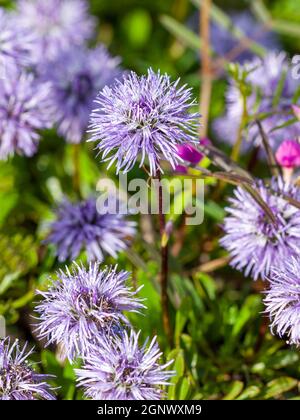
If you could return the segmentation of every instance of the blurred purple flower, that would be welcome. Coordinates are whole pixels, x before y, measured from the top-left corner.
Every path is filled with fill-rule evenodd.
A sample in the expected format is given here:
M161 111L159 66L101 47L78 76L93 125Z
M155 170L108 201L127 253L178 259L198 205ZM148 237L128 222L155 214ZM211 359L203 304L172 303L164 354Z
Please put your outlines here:
M60 344L63 357L67 357L71 363L77 357L87 355L94 340L102 340L104 336L110 337L122 326L130 325L128 319L123 315L122 311L138 312L145 307L136 295L141 288L134 291L127 285L130 274L125 271L117 272L117 266L108 268L100 269L99 263L91 263L89 269L75 265L71 273L67 267L65 272L61 270L57 273L58 278L50 287L48 291L38 293L45 299L35 307L39 315L39 322L37 329L40 338L47 339L47 346L51 343Z
M76 47L70 48L70 50L59 55L56 60L48 62L40 69L42 80L50 80L53 86L55 105L57 113L58 129L58 133L71 143L80 143L87 128L90 114L93 106L93 101L100 89L109 84L121 73L118 67L120 59L111 57L104 46L100 46L93 50L89 50L84 47L80 48Z
M121 170L127 172L132 169L140 155L140 168L148 159L151 175L155 175L160 168L160 159L166 159L174 169L176 164L181 160L177 153L177 145L185 143L192 143L197 141L198 114L191 114L187 111L194 103L191 99L191 90L186 88L186 86L178 87L179 79L173 84L168 76L154 73L150 68L147 75L140 77L133 73L124 77L122 82L118 81L112 88L105 87L95 100L99 107L92 113L90 130L92 134L91 141L99 141L97 148L102 154L103 160L110 161L109 166L117 161L117 173Z
M236 28L250 40L252 40L268 50L281 50L281 46L277 34L268 30L259 22L255 18L248 10L246 11L232 11L228 13L229 17ZM241 41L228 30L221 25L212 20L210 30L210 34L212 50L222 57L227 56L234 51L234 56L230 57L230 61L242 63L253 58L256 55L248 48L243 46L239 49L238 47ZM188 24L194 31L199 32L199 13L195 13L189 20Z
M229 15L236 28L237 28L250 39L254 41L269 50L280 50L280 44L276 33L266 30L261 23L259 23L249 11L244 11L242 12L233 12ZM239 45L240 40L233 36L228 30L213 22L211 26L211 41L213 50L219 55L225 56ZM234 60L242 63L253 58L255 54L247 48L238 53Z
M129 336L125 331L121 338L117 338L112 342L108 340L103 341L101 346L93 347L84 362L82 369L75 370L78 377L79 386L84 387L86 397L96 400L160 400L164 395L161 386L169 384L169 380L174 374L174 372L165 370L173 361L160 366L159 359L162 354L159 349L155 337L147 347L148 339L141 348L138 343L139 334L132 331Z
M51 87L50 83L38 83L32 74L20 73L14 69L6 78L0 80L0 159L4 160L8 157L16 153L27 156L31 156L36 152L38 140L40 139L39 130L50 128L53 124L53 103L51 97Z
M104 252L117 259L117 253L127 248L130 238L135 235L135 222L127 221L123 214L102 214L98 212L96 198L91 198L77 203L72 203L66 200L58 207L56 220L50 226L51 232L46 241L56 246L56 251L59 261L63 262L69 259L74 260L82 250L86 250L89 261L96 260L102 261Z
M16 9L18 20L18 26L22 28L28 29L33 32L37 41L33 51L35 63L40 64L46 59L52 60L62 51L67 51L72 46L80 46L94 34L95 19L89 15L87 0L53 0L49 1L41 0L18 0Z
M4 9L0 8L0 54L1 78L9 77L12 67L20 66L23 67L31 64L31 54L34 43L34 38L31 31L20 28L16 23L16 19L14 14L6 12Z
M266 293L266 297L264 300L266 307L266 312L270 314L272 332L278 333L280 337L287 336L290 344L300 345L300 263L299 258L294 258L292 257L286 260L284 268L280 269L274 267L271 271L269 279L270 285L269 289Z
M247 98L247 111L249 115L266 114L273 114L261 120L264 129L269 139L272 149L276 150L284 138L297 138L300 134L300 123L296 123L280 127L293 118L289 114L293 100L294 94L298 87L297 81L293 79L291 73L285 53L277 54L273 52L266 55L264 59L257 58L245 64L244 69L248 71L247 82L253 91ZM220 140L233 144L236 142L243 112L243 104L242 97L238 88L233 80L231 80L226 94L227 107L225 115L217 119L214 124L214 128L217 136ZM244 132L244 139L241 150L246 151L251 147L261 145L261 137L256 124L250 124ZM278 104L274 105L279 85L283 79L283 84L281 93Z
M293 168L299 166L300 166L300 145L298 141L292 140L286 140L281 143L281 144L279 148L277 149L276 154L276 159L280 166L284 167L285 168Z
M271 223L263 210L251 196L239 186L234 192L234 198L229 199L231 206L226 209L229 214L224 221L224 228L225 234L220 242L223 247L228 250L232 258L230 265L244 272L246 276L250 275L256 280L260 276L264 279L270 272L272 266L284 269L287 260L292 256L300 252L300 211L280 196L281 191L287 195L298 200L300 199L300 193L298 188L283 183L281 179L273 179L271 185L272 192L264 185L262 181L258 181L257 188L259 194L272 211L277 221L276 225Z
M50 375L39 374L34 371L28 362L28 357L32 354L33 350L26 352L26 345L21 349L17 339L11 345L9 337L5 339L0 341L0 400L55 400L51 387L46 381L51 378Z

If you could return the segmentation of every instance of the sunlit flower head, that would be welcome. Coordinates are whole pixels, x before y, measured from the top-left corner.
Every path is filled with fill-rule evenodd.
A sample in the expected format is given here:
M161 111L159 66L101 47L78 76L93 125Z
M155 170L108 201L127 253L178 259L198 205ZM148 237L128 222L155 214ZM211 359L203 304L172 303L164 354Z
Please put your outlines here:
M21 348L17 339L12 344L9 338L0 341L0 400L54 400L55 398L51 388L47 381L51 377L48 375L40 374L35 371L28 361L29 356L32 354L33 350L28 351L26 345L22 348Z
M166 369L173 361L160 365L159 360L162 355L155 338L149 343L146 341L142 347L139 347L139 335L132 330L130 334L125 333L120 337L116 337L114 341L105 340L101 346L95 346L86 358L83 365L82 369L76 369L79 385L85 389L85 395L89 398L96 400L160 400L164 395L162 387L169 384L169 380L175 373Z
M230 206L226 209L229 214L224 220L224 228L225 234L220 242L229 252L232 258L230 264L234 267L244 272L246 276L251 275L255 280L260 277L264 278L269 275L271 267L274 266L284 269L287 260L292 256L300 252L300 210L287 202L279 195L282 193L298 200L300 197L298 188L283 183L281 179L276 180L274 179L271 184L272 192L260 180L257 185L257 190L275 217L277 223L272 223L266 215L264 210L257 203L248 192L239 187L234 192L234 197L230 198Z
M284 268L280 269L273 267L268 279L270 284L265 297L264 302L266 306L266 311L269 315L271 320L271 330L276 333L281 337L286 337L290 344L300 345L300 262L299 258L292 258L287 259Z
M179 79L174 83L170 80L169 76L154 72L150 69L146 75L140 77L132 72L110 88L106 87L100 92L95 102L97 107L92 113L90 129L91 135L91 141L98 141L97 148L103 159L110 162L109 166L116 162L117 172L121 170L127 172L132 169L138 159L142 167L145 162L149 163L151 175L155 175L161 168L160 163L162 159L168 161L173 168L181 160L177 153L177 146L186 143L192 143L197 141L197 131L199 116L188 112L189 108L195 103L191 100L191 90L185 86L179 87Z
M39 337L47 340L47 344L54 343L60 345L62 357L67 357L71 362L77 357L84 356L89 352L91 344L97 340L112 336L121 328L130 324L122 311L138 312L145 307L140 299L136 296L140 289L134 290L129 286L129 273L125 271L118 271L117 266L101 269L98 263L91 263L88 269L76 264L71 272L67 267L65 271L60 270L57 274L58 279L53 282L48 291L38 293L44 298L36 307L36 312L40 315L37 330Z

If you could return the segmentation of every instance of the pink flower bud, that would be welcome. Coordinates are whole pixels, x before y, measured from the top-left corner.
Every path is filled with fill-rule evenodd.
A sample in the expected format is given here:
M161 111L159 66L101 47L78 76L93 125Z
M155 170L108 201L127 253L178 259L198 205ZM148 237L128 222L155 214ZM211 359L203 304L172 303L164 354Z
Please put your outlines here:
M299 121L300 121L300 107L296 105L292 105L292 107L294 114Z
M175 173L176 172L180 174L187 174L188 172L187 168L185 166L181 165L176 165L175 169Z
M295 140L286 140L281 143L276 153L276 159L280 166L284 167L285 168L293 168L297 166L300 166L300 144Z
M189 144L184 144L182 145L177 146L177 150L178 156L180 156L182 159L195 165L199 163L202 159L204 155L197 150L191 145ZM201 144L205 145L210 144L210 140L206 138L204 138L200 140L200 144Z

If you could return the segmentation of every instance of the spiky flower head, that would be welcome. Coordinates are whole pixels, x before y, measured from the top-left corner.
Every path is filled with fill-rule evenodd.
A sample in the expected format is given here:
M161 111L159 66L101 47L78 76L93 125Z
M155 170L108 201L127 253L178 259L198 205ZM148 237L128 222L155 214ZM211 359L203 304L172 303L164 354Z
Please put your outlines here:
M0 340L0 400L53 400L55 399L50 386L46 381L51 377L48 375L40 374L35 372L27 359L32 354L33 350L27 351L27 347L26 343L22 349L20 346L18 340L16 340L11 344L10 339L8 338Z
M280 268L284 268L287 260L292 256L300 252L300 237L299 233L300 225L300 213L299 209L290 204L287 200L282 197L283 194L295 199L299 200L300 196L299 189L288 184L284 184L280 177L278 180L274 179L269 187L265 186L262 181L258 181L257 186L257 191L268 206L276 220L276 223L270 221L262 207L258 204L250 194L239 186L234 192L234 197L230 198L230 206L226 209L229 214L224 221L224 227L225 234L220 242L222 246L228 250L232 258L230 264L234 267L244 272L246 276L251 275L255 280L259 277L264 278L269 275L271 267L275 265Z
M130 335L126 332L120 337L116 337L113 342L106 340L99 346L94 346L86 358L82 369L76 369L79 385L85 388L85 395L89 398L96 400L160 400L164 395L161 386L168 385L170 377L174 375L173 371L165 370L173 361L160 365L159 360L162 355L160 351L155 337L148 346L148 339L141 348L138 344L139 334L131 331Z
M62 51L67 51L72 46L80 46L93 35L95 23L95 19L89 15L88 8L88 2L85 0L53 0L49 1L41 0L18 0L16 10L18 18L18 25L33 32L37 41L33 51L35 64L40 64L46 59L53 59Z
M110 84L121 72L118 68L119 58L112 58L104 46L99 46L91 51L85 47L75 47L71 48L66 52L59 54L56 60L48 61L41 68L40 73L43 81L50 81L53 87L55 108L58 124L58 133L65 138L67 142L74 143L79 143L82 139L88 125L90 115L93 105L93 101L99 90Z
M134 290L128 285L130 274L125 271L118 271L117 266L101 269L99 263L90 263L88 270L82 266L75 265L71 272L67 267L65 271L60 270L57 274L58 280L54 280L48 291L39 293L44 299L36 306L36 310L39 315L39 322L37 329L40 338L45 338L48 344L53 343L59 344L62 350L62 357L66 357L72 362L76 357L86 355L89 351L91 345L97 339L113 335L123 326L130 325L122 311L139 312L144 306L141 299L136 296L140 289Z
M276 333L281 337L287 337L290 344L300 345L300 259L292 257L286 260L284 268L280 269L273 267L268 279L270 284L269 289L267 290L264 302L266 306L266 311L269 315L271 320L271 330Z
M140 166L142 166L147 158L149 163L151 175L155 175L161 168L160 163L161 159L168 161L174 169L176 164L181 160L177 153L177 145L185 143L194 143L197 139L198 114L189 114L188 109L195 103L191 99L191 89L187 89L186 86L179 87L179 80L172 84L169 76L156 73L149 69L147 75L140 77L132 72L128 75L124 76L123 81L118 81L111 87L105 87L99 94L95 102L99 107L92 112L90 131L92 135L90 141L99 141L97 148L103 159L110 162L109 167L116 161L117 173L121 170L125 172L131 170L140 155Z
M9 77L12 67L20 66L23 67L31 64L31 54L34 43L34 37L30 31L19 27L16 23L16 19L14 14L6 12L4 9L0 8L0 77L2 78Z
M102 261L105 253L117 258L119 252L123 251L128 247L130 240L135 234L135 223L126 219L124 215L120 214L111 214L103 212L98 208L96 199L92 197L86 200L75 203L72 203L66 199L59 205L56 214L56 220L50 226L51 231L45 242L56 245L56 251L59 261L63 262L68 259L73 260L79 255L81 251L86 251L89 261L95 260Z
M0 80L0 159L4 159L17 153L21 155L31 156L36 152L38 141L40 138L39 130L50 128L53 124L53 111L51 95L51 85L48 83L38 83L34 78L33 74L21 73L15 69L6 77Z

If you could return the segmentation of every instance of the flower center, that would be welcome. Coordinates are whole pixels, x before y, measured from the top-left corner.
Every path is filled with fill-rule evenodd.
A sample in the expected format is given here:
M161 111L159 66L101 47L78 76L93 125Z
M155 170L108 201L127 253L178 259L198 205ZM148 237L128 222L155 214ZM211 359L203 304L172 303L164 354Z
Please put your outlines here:
M283 224L279 217L277 216L279 213L278 209L274 207L270 207L271 210L276 219L276 225L275 223L271 223L265 213L262 210L258 218L258 222L257 225L259 229L259 231L271 241L273 242L277 242L277 238L279 230L279 229L283 227Z
M4 395L8 392L15 390L18 386L18 384L32 382L32 374L31 370L27 367L23 365L19 365L15 366L11 366L0 370L0 395Z

